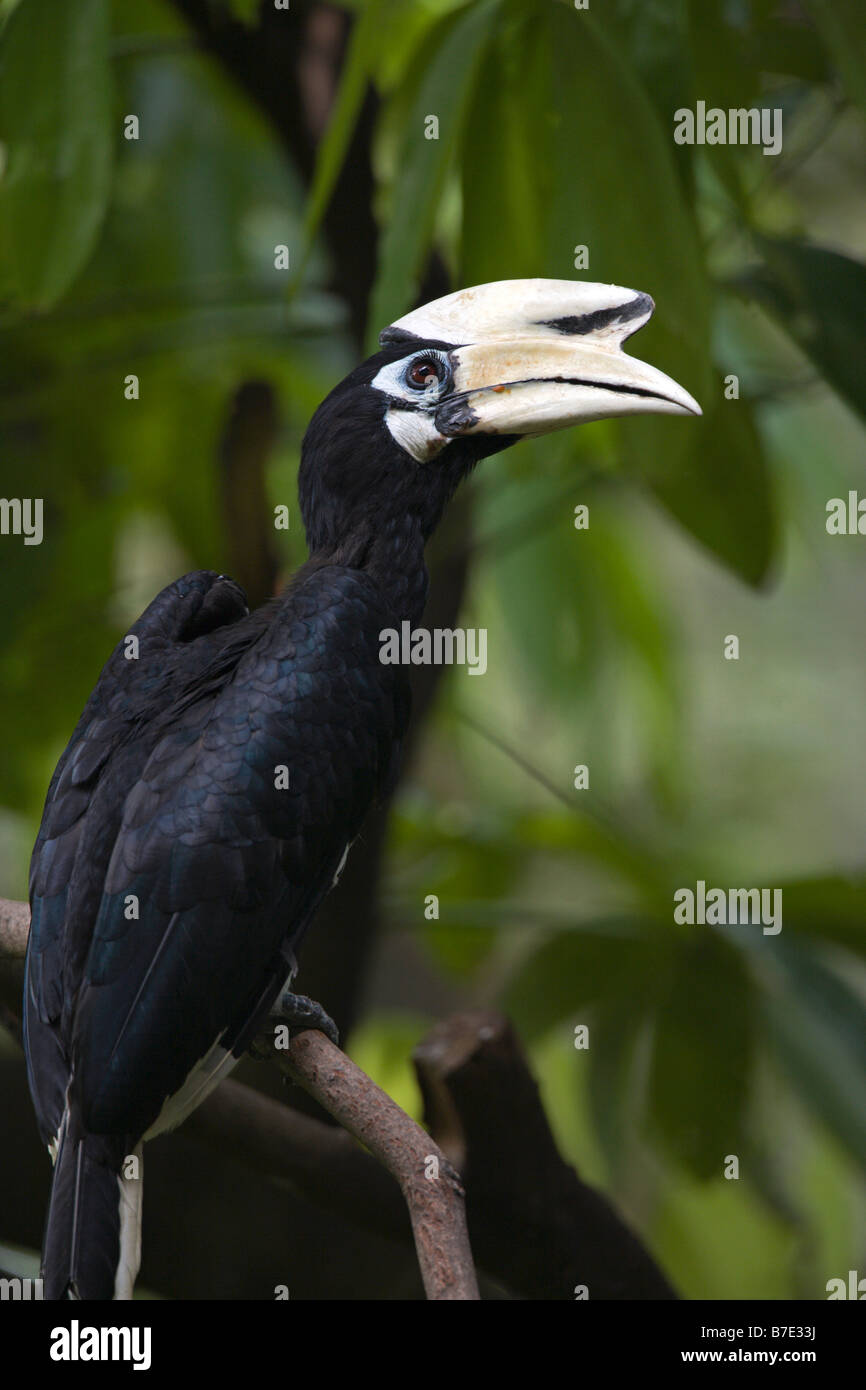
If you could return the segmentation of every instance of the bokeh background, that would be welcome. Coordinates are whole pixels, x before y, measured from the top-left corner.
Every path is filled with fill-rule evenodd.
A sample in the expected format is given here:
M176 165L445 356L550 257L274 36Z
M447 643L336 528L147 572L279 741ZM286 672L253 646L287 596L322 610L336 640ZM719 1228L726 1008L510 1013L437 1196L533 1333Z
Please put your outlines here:
M554 0L378 0L339 7L296 0L280 13L266 0L0 0L0 494L45 498L44 543L0 536L0 894L26 898L27 864L50 774L107 653L155 592L192 567L230 571L260 603L306 554L294 489L303 428L323 395L411 305L465 284L531 275L611 281L652 293L658 311L632 350L678 378L704 405L704 419L604 422L520 446L479 468L433 544L434 621L488 628L488 673L421 672L413 746L390 813L373 817L305 949L299 982L341 1022L350 1054L414 1114L420 1110L408 1054L434 1021L469 1005L502 1008L521 1032L563 1153L615 1200L686 1298L824 1298L827 1279L866 1270L864 949L866 537L827 534L826 503L864 486L866 251L866 45L857 0L608 0L585 11ZM252 1191L242 1168L184 1147L183 1133L153 1145L158 1200L146 1200L144 1286L167 1296L263 1297L280 1276L299 1297L417 1297L411 1257L310 1214L286 1192ZM0 1264L25 1270L36 1261L47 1180L15 1043L0 1038ZM783 932L674 925L673 891L701 879L714 886L783 888ZM784 148L675 145L674 110L706 106L781 108ZM289 531L272 527L276 505L290 505ZM590 1048L574 1050L577 1023L590 1024ZM727 635L740 637L739 661L722 657ZM589 765L589 789L573 788L575 765ZM740 1156L739 1180L722 1176L728 1154ZM275 246L289 248L289 270L275 270ZM589 506L589 529L574 529L577 505ZM429 894L439 895L439 920L424 918ZM127 375L139 376L139 399L125 398Z

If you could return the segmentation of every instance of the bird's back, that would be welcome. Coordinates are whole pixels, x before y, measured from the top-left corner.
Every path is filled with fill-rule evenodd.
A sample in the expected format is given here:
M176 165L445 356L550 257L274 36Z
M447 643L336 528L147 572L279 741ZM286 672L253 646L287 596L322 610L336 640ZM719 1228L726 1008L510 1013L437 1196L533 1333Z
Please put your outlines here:
M216 1048L230 1060L244 1050L284 980L290 957L369 806L391 773L408 713L405 672L378 662L378 632L392 620L374 584L357 571L328 566L303 570L283 601L197 639L211 648L174 668L157 701L151 691L130 720L129 701L104 734L108 749L81 800L77 775L94 721L77 738L55 780L34 857L34 942L28 967L29 1043L38 1093L47 1079L46 1130L55 1131L62 1090L72 1074L72 1097L88 1132L139 1137L161 1117L161 1127L177 1121L189 1106L166 1106Z
M196 571L172 583L156 597L110 655L52 777L30 866L31 931L28 945L24 1013L24 1037L31 1088L44 1141L51 1143L63 1112L70 1063L69 1044L71 1018L123 802L145 762L153 742L152 724L171 701L173 688L212 660L220 629L247 616L244 594L235 583L210 571Z

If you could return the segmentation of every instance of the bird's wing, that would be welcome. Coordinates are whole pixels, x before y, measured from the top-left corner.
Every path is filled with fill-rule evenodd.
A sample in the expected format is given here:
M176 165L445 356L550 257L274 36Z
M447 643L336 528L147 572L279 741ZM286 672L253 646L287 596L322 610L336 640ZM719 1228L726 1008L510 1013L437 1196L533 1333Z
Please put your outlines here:
M211 661L216 630L247 615L243 592L224 576L198 570L172 583L156 597L110 655L51 779L30 868L31 925L27 956L24 1019L24 1035L31 1085L41 1130L47 1143L56 1133L63 1109L70 1060L61 1016L75 996L101 896L103 881L126 792L146 759L146 740L141 731L172 698L172 675Z
M143 1134L216 1046L238 1053L247 1046L251 1027L268 1007L286 976L288 953L331 883L343 853L389 775L408 714L407 673L376 661L380 633L389 618L376 587L358 571L329 566L311 570L216 693L205 680L200 700L191 688L165 718L165 731L129 794L110 862L75 1019L75 1094L89 1130Z

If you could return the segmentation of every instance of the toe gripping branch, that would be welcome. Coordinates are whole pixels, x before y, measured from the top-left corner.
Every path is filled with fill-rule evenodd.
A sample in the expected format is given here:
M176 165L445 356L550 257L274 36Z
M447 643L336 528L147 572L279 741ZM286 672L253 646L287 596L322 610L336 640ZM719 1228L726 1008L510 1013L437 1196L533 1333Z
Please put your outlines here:
M307 996L286 991L281 996L276 1007L269 1016L263 1029L250 1048L252 1055L262 1060L272 1057L275 1049L274 1036L276 1028L287 1027L291 1036L310 1029L321 1031L335 1046L339 1046L339 1032L334 1022L321 1005Z

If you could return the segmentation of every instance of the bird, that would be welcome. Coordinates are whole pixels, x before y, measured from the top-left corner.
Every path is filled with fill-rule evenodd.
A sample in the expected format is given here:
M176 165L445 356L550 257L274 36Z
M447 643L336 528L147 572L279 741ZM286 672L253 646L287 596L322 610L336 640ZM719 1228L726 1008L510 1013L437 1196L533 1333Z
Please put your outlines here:
M194 571L160 592L109 656L51 779L30 866L31 927L26 960L23 1025L28 1077L40 1134L54 1163L40 1268L45 1299L130 1299L140 1262L143 1142L181 1123L276 1019L337 1034L322 1006L292 991L298 949L370 809L393 785L411 709L407 667L380 659L380 633L421 621L428 590L425 547L456 488L480 462L526 438L602 418L638 413L701 414L697 401L671 377L621 350L655 310L651 296L615 285L548 279L498 281L457 291L406 313L380 333L378 350L336 385L313 415L303 439L297 489L310 554L278 597L250 612L240 585L217 571Z

